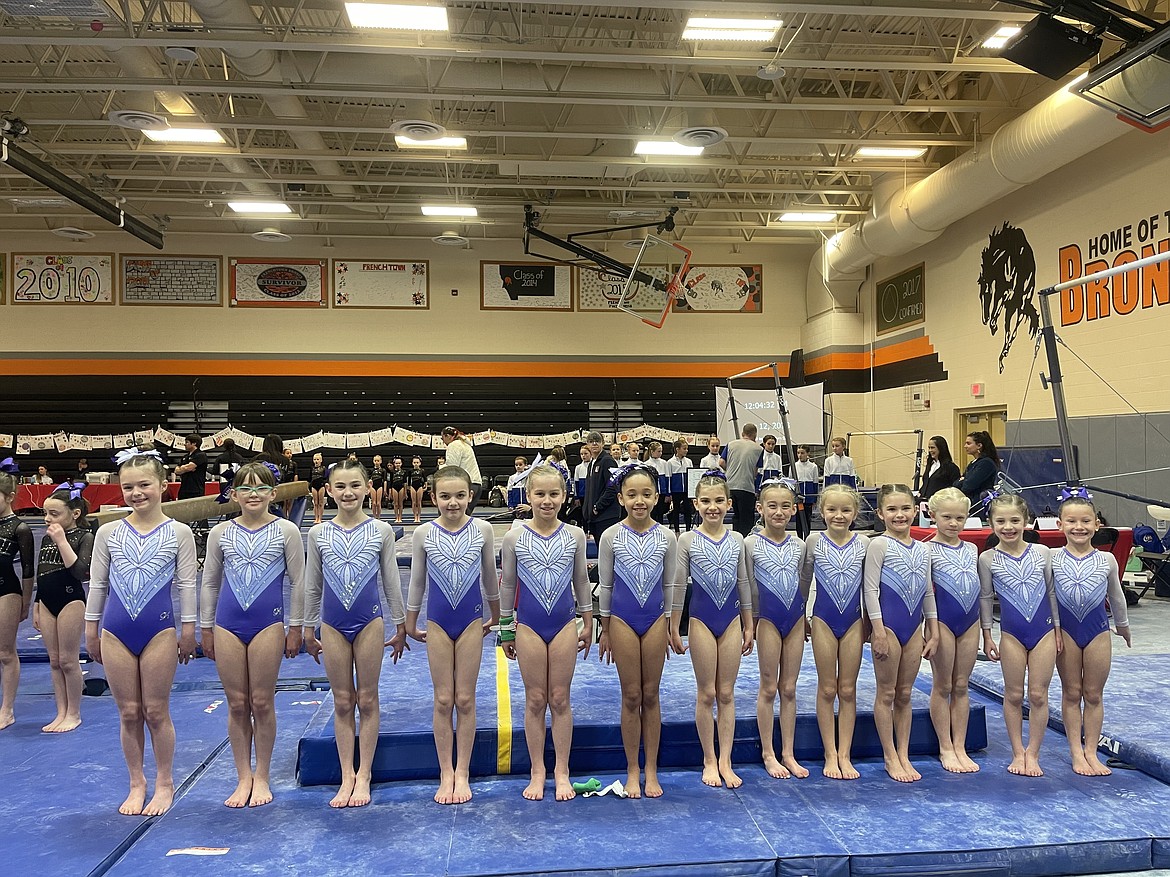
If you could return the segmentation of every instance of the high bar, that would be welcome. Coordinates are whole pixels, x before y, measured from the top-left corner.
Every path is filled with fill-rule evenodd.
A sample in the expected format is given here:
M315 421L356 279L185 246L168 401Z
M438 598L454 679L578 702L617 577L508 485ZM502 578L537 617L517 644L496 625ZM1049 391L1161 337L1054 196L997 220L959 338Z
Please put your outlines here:
M741 373L730 376L726 379L729 381L748 376L757 372L772 368L777 364L775 362L771 362Z
M1170 259L1170 251L1143 258L1123 265L1119 265L1072 280L1067 281L1041 290L1040 295L1046 296L1089 282L1110 277L1120 273L1138 269Z

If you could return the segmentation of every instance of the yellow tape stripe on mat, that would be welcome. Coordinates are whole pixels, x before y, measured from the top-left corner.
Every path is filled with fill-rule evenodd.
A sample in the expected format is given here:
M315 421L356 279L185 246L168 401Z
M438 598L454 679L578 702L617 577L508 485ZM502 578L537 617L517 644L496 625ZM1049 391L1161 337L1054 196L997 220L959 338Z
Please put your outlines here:
M509 677L509 662L501 648L497 647L495 651L496 661L497 717L498 746L497 751L497 774L510 774L512 755L512 725Z

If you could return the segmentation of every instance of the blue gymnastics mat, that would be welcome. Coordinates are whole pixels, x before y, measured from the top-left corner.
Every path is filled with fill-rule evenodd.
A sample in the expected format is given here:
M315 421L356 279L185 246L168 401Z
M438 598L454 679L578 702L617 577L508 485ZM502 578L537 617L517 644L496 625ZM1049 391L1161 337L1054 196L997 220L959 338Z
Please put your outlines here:
M0 796L0 817L4 822L5 869L7 873L85 875L105 867L134 842L150 819L118 815L117 810L127 792L127 777L119 743L119 719L111 697L85 698L82 707L83 726L67 734L44 734L39 729L56 715L52 696L21 694L17 701L17 723L0 733L0 763L4 764L4 794ZM171 710L178 737L175 761L175 782L180 789L203 770L226 740L226 705L207 695L179 695L172 698ZM148 781L153 781L154 771L148 736L146 760Z
M1167 719L1165 698L1151 694L1163 692L1170 676L1170 655L1120 655L1115 650L1110 674L1104 693L1105 719L1099 751L1137 768L1166 783L1170 783L1170 724ZM978 662L971 678L971 686L1002 702L1004 687L1000 666L989 662ZM1054 674L1049 696L1049 726L1063 734L1060 674Z
M294 746L310 709L286 693L277 697L279 731L273 768L275 802L263 808L233 811L221 805L236 780L229 751L222 749L167 814L152 821L111 867L90 873L91 877L193 877L210 873L261 875L296 873L306 868L322 874L386 873L388 868L401 877L501 877L545 875L666 877L670 875L859 877L951 873L997 877L1032 877L1139 870L1169 866L1170 788L1143 774L1120 771L1107 778L1077 777L1059 745L1046 752L1047 776L1034 779L1007 775L1010 752L1001 734L975 759L983 768L978 774L949 775L933 759L916 762L924 779L907 787L888 780L879 760L859 762L859 782L827 781L816 771L806 780L773 780L757 765L739 769L745 785L734 791L703 787L697 771L665 771L661 776L665 794L661 799L621 800L609 796L557 804L548 788L545 800L531 803L520 796L526 780L512 776L473 781L473 801L455 808L433 804L434 782L406 782L375 786L371 806L337 811L327 807L333 788L298 788L293 779ZM211 860L183 853L201 847L226 851ZM990 720L1002 722L997 704L985 702Z
M412 642L412 649L396 666L384 661L380 682L381 726L374 766L375 782L438 777L433 737L431 684L424 646ZM531 767L524 737L524 690L517 663L507 661L490 641L485 645L477 689L477 730L470 771L477 776L528 772ZM588 660L578 663L573 683L574 737L570 768L580 773L625 769L625 758L620 735L620 690L616 668L599 664L594 648ZM689 654L666 661L661 689L663 728L659 762L661 768L693 767L702 763L694 718L695 689ZM333 784L340 780L330 696L310 723L299 746L298 773L302 785ZM736 732L732 758L738 762L758 762L761 755L755 713L759 670L754 653L743 661L736 687ZM794 746L798 759L823 760L823 751L815 717L816 671L808 648L798 683L798 715ZM871 714L876 688L867 651L858 682L858 718L852 752L857 759L882 754ZM911 734L911 755L937 754L938 744L928 715L929 687L913 694L914 719ZM969 749L974 752L986 746L987 734L982 706L973 706L968 734ZM508 703L508 721L500 723L500 703ZM552 738L546 740L546 763L552 765Z

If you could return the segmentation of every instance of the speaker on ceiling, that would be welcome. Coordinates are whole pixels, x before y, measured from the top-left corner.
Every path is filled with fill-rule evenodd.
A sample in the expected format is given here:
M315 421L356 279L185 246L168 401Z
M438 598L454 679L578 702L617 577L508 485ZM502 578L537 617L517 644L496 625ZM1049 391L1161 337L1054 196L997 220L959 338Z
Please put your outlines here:
M1102 44L1101 38L1060 21L1049 15L1041 15L1029 22L1014 39L1007 43L1000 55L1024 67L1054 80L1060 79L1098 53Z

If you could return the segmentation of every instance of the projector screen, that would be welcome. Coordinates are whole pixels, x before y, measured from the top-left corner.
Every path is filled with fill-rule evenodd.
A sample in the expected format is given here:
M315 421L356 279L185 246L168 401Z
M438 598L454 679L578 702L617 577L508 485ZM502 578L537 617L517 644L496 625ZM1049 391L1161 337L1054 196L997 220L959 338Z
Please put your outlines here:
M789 427L793 444L824 445L823 383L783 391L787 403ZM741 429L745 423L755 423L758 428L758 441L768 434L774 434L781 446L784 442L783 428L778 408L776 389L760 390L736 389L734 393L738 422ZM727 387L716 385L715 390L717 433L723 445L738 437L733 424Z

